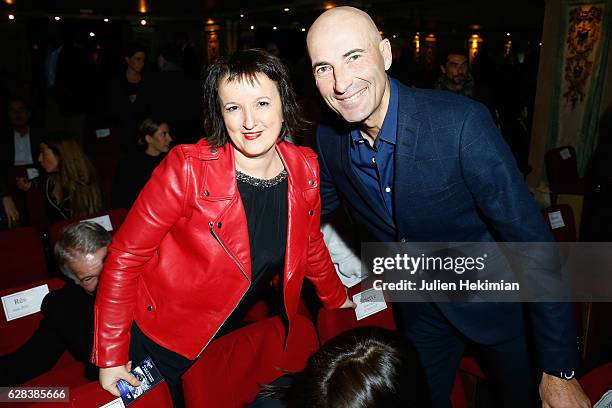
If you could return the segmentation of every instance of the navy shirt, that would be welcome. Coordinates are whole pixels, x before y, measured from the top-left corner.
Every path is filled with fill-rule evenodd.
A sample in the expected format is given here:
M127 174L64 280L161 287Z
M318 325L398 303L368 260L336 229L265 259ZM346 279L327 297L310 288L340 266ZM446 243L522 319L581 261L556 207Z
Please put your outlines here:
M354 171L368 192L371 198L387 210L388 214L393 218L393 190L394 168L394 154L397 137L398 95L398 87L396 81L390 78L390 97L387 112L381 128L372 147L357 128L351 131L351 159Z

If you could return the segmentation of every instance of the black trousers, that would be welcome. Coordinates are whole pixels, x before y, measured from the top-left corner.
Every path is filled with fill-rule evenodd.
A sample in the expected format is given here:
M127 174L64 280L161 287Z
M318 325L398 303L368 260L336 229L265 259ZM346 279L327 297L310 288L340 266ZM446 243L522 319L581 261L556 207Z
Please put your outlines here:
M476 358L493 388L496 407L515 408L526 408L534 406L536 399L536 388L533 380L534 376L530 366L525 336L521 336L503 343L490 346L472 343L456 329L452 325L434 304L422 304L419 316L403 329L404 333L414 345L418 352L422 364L425 370L432 401L432 408L451 408L450 398L456 373L467 345L474 350ZM400 303L400 316L403 309Z
M133 365L138 364L147 357L151 358L168 384L173 402L174 408L181 408L185 407L185 403L181 380L182 374L195 362L182 356L159 345L149 338L133 323L131 330L131 335L129 355Z

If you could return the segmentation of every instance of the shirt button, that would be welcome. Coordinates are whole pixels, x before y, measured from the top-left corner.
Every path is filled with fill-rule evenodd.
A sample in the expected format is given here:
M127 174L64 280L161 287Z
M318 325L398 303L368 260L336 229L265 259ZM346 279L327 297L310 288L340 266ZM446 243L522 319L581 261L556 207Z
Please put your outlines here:
M373 163L375 164L376 162L376 158L374 157L373 156L371 160L372 162Z
M386 187L385 190L388 194L389 193L391 192L391 188L390 187Z

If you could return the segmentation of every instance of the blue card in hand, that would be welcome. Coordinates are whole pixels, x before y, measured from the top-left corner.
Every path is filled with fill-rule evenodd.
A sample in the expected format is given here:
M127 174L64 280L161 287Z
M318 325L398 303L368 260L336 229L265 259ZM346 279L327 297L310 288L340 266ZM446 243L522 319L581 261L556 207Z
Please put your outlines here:
M137 387L133 387L126 381L121 379L117 381L116 385L120 393L125 406L129 405L134 401L146 393L163 380L162 375L154 364L150 357L147 357L139 364L132 369L131 373L140 381L141 385Z

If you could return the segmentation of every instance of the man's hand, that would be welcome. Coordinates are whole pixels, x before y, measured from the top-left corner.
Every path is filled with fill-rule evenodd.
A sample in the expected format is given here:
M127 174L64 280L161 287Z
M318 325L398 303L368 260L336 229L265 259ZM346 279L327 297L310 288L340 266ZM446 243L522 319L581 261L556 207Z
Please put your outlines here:
M2 201L5 213L7 215L9 228L16 226L19 219L19 213L15 204L11 196L6 196L2 198Z
M115 396L119 397L120 395L119 391L116 385L117 380L122 379L126 380L131 385L135 387L141 385L137 378L130 373L132 363L130 360L126 365L107 368L99 368L99 380L101 387Z
M350 300L348 296L347 297L345 301L340 307L340 309L348 308L352 308L354 309L356 308L356 304L352 301Z
M580 385L576 379L566 380L544 373L540 382L539 391L540 397L542 401L542 408L591 408L591 404L589 399L584 393Z

